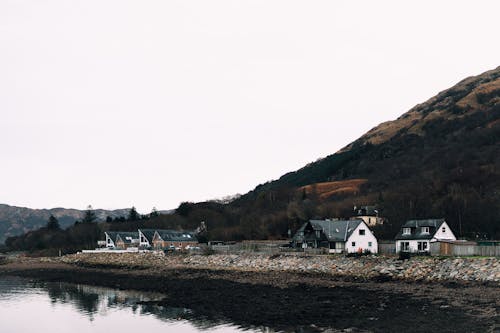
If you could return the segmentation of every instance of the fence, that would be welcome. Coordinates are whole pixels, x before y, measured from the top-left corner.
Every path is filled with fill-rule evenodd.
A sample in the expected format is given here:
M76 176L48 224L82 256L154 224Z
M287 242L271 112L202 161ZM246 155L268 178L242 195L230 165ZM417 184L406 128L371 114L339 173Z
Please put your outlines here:
M328 248L294 248L280 247L285 243L281 242L243 242L239 243L222 245L211 245L211 249L216 252L225 254L254 253L268 254L270 255L284 253L301 253L307 255L313 255L328 254ZM500 256L500 245L479 246L474 242L432 242L429 250L431 255L456 256ZM379 241L378 246L378 253L384 255L392 255L396 254L396 246L394 241Z
M487 246L480 246L473 242L462 243L444 242L436 242L430 244L430 253L433 255L456 256L500 256L500 246L491 245Z
M381 254L396 254L396 246L395 241L379 241L378 244L378 253Z
M229 254L248 253L252 253L269 254L269 255L285 253L290 254L300 254L311 255L328 254L328 248L297 248L283 247L284 244L288 244L288 242L262 242L264 241L256 242L252 242L246 241L246 242L231 244L220 245L220 244L210 246L211 249L218 253Z

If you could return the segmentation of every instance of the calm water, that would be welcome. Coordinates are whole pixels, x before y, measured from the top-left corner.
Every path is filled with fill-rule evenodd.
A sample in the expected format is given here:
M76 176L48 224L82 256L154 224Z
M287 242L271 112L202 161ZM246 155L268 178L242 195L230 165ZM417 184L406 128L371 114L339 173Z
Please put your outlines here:
M220 333L241 332L273 332L265 328L259 329L239 328L229 323L208 321L198 317L190 309L164 307L155 305L146 305L140 303L163 299L161 294L116 290L104 288L62 283L47 283L33 282L18 278L0 278L0 333L49 332L74 333L143 332L178 332L183 333L206 332Z

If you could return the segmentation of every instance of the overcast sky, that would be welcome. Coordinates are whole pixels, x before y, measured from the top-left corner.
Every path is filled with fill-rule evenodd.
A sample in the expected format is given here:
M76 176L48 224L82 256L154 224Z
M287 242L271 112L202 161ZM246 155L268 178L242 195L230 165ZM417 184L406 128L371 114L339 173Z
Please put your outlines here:
M0 203L38 208L65 207L84 208L90 203L96 208L114 209L135 206L142 212L149 212L153 206L162 209L175 208L181 201L200 201L248 191L258 185L335 152L381 122L394 119L411 108L468 76L476 75L500 65L499 25L500 1L334 1L252 0L246 1L84 0L0 0Z

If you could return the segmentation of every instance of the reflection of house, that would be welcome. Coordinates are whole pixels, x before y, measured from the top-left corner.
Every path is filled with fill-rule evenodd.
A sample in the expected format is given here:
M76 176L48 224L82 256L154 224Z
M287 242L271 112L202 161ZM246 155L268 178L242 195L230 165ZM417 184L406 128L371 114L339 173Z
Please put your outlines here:
M430 248L430 243L432 242L444 240L457 240L451 229L444 219L427 219L425 220L411 220L406 222L396 236L396 252L429 252Z
M377 208L374 206L362 206L358 208L354 207L355 216L350 219L361 219L369 226L381 225L385 222L384 218L379 216L379 212Z
M163 249L172 247L177 248L184 249L188 246L197 246L198 242L197 238L194 233L190 232L179 231L169 230L156 230L153 236L152 241L153 247L157 249Z
M331 253L337 253L346 252L350 253L370 251L372 253L377 253L378 249L378 245L377 240L367 225L362 219L357 220L312 220L303 224L292 239L292 243L294 247L311 248L328 248Z

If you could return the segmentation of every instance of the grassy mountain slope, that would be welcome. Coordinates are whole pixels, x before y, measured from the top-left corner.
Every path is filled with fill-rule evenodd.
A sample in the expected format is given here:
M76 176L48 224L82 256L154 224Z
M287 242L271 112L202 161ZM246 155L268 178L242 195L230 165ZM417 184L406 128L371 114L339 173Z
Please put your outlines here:
M277 180L257 187L254 191L242 197L239 201L254 200L264 193L278 192L283 189L291 190L304 186L313 187L315 183L350 182L354 179L367 180L357 190L337 193L319 192L314 199L314 213L320 217L338 214L349 215L348 207L357 204L380 204L391 222L379 231L385 236L390 236L405 219L413 217L446 217L461 235L472 237L499 237L500 213L500 67L477 76L468 78L451 88L440 93L426 102L418 105L394 121L382 123L337 153L310 164L299 170L286 174Z

